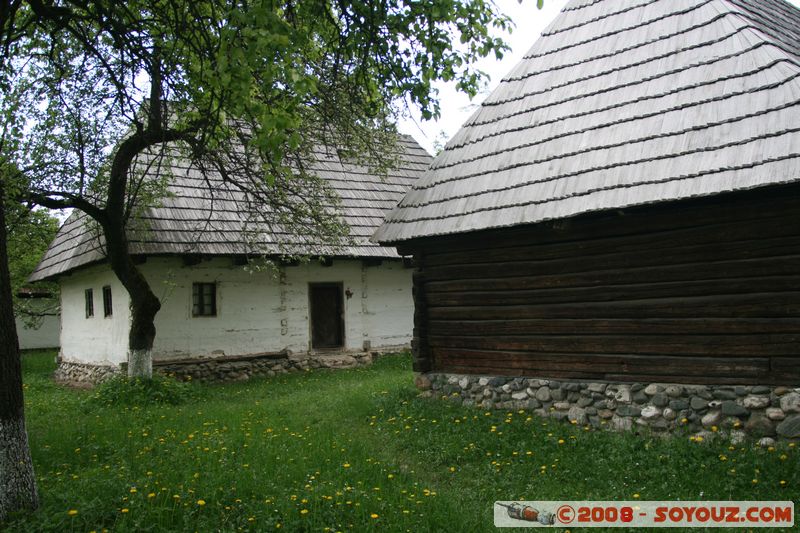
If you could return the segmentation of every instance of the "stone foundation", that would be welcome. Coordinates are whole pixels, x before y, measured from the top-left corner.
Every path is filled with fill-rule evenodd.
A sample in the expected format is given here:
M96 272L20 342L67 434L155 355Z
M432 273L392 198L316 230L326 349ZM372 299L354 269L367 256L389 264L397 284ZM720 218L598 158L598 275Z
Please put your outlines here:
M738 442L747 437L761 440L762 444L769 445L775 438L800 439L800 388L760 386L709 386L645 383L607 383L429 373L415 375L415 383L426 395L446 398L468 406L477 406L484 409L529 410L536 414L581 425L627 431L637 428L646 428L654 432L686 431L706 438L717 433Z
M287 352L242 356L226 356L214 358L191 358L153 361L153 371L183 380L218 381L242 381L255 377L270 377L276 375L322 368L354 368L371 364L374 358L384 352L378 351L351 353L288 354ZM78 387L92 386L114 375L127 373L125 365L119 367L106 365L97 365L60 361L53 377L57 382Z
M357 353L303 354L289 355L285 353L248 356L220 357L216 358L154 361L154 371L186 380L217 381L244 381L254 377L271 377L276 375L322 368L340 369L366 366L372 363L374 352L361 352Z
M59 383L79 387L88 387L101 382L122 372L119 367L108 365L97 365L72 362L60 360L57 368L54 374L54 380Z

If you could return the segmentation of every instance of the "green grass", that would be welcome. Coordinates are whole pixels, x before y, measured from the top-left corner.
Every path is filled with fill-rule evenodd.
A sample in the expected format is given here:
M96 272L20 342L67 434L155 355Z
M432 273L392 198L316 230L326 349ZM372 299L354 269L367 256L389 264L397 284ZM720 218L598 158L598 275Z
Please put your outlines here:
M660 438L587 431L582 428L535 418L523 412L491 412L460 407L441 400L419 399L411 383L410 357L388 356L367 369L311 372L240 384L196 385L195 397L183 405L109 406L89 401L94 392L63 389L49 379L54 366L52 352L36 352L23 355L28 429L42 503L37 513L14 517L5 527L13 531L209 531L213 530L294 531L492 531L492 502L499 499L562 500L572 499L641 500L800 500L800 450L784 444L772 451L755 448L752 443L735 447L723 442L694 443L685 438Z

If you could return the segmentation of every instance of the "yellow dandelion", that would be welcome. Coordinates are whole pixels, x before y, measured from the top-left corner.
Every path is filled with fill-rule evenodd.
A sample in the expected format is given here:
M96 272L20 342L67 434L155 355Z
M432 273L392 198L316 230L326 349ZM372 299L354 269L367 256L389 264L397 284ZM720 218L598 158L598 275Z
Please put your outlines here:
M372 513L370 516L370 518L375 519L379 518L379 515L376 513Z
M345 468L349 468L351 465L348 463L344 463L343 466Z
M127 508L122 508L120 512L124 514L129 513L129 509Z
M78 511L74 509L71 509L66 513L70 516L74 516L78 514Z
M302 509L300 512L301 515L305 515L308 514L309 510L307 509Z
M758 483L758 479L754 479L756 478L752 479L752 484L756 484Z
M782 487L786 486L787 482L785 480L781 480L779 483L781 487Z
M640 494L638 493L634 493L633 496L634 499L638 499L640 498Z
M450 472L455 472L456 470L456 468L452 466L449 469Z
M132 494L133 494L137 493L137 489L135 487L131 487L129 492Z
M198 506L205 506L206 504L205 500L201 499L200 499L196 502Z

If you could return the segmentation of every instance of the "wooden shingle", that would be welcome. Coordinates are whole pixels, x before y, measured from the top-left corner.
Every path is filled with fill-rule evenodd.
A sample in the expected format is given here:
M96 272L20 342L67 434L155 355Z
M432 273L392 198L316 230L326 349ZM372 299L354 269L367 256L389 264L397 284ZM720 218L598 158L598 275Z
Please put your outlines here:
M393 243L417 238L534 223L594 212L800 181L800 10L782 0L573 0L543 33L530 50L447 145L422 179L418 180L372 238L378 242Z
M341 200L340 206L327 206L350 227L350 242L334 248L325 245L315 236L288 233L277 226L269 227L261 220L248 222L242 208L245 201L242 191L222 182L221 178L213 173L202 174L179 158L170 161L171 178L165 196L158 206L147 209L139 218L136 225L142 229L129 232L131 254L264 255L285 253L289 250L299 254L355 257L398 258L394 250L368 241L384 217L430 164L431 157L411 136L401 136L398 168L388 170L387 175L378 175L363 167L343 162L328 150L318 150L307 164L309 172L323 179ZM30 280L37 281L52 278L86 265L103 261L105 257L103 242L85 214L75 211L64 223Z

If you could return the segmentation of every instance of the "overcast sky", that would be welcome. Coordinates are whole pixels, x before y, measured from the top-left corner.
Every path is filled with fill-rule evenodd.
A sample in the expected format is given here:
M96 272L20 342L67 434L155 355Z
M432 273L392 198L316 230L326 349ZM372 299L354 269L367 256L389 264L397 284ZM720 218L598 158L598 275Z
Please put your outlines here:
M440 89L441 109L441 117L438 121L402 120L399 125L400 132L413 135L420 144L430 152L434 152L434 143L440 135L445 141L454 135L460 127L469 117L480 102L497 86L504 75L518 63L546 27L556 17L568 0L545 0L545 7L541 10L536 9L536 0L495 0L501 11L510 16L516 25L516 30L503 38L511 45L511 50L500 62L492 57L480 62L478 67L491 76L487 91L479 95L472 101L466 96L456 91L454 83L436 85ZM800 0L787 0L793 4L800 7Z

